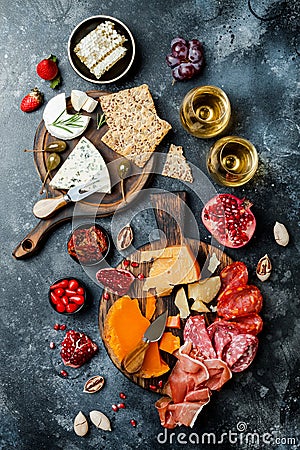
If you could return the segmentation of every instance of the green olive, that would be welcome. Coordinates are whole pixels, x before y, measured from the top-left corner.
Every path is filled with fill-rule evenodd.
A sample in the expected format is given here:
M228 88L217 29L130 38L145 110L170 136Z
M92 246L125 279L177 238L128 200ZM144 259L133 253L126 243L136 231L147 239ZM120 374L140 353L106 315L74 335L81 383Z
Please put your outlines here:
M59 155L55 153L51 153L48 157L46 161L46 165L48 172L49 172L57 168L61 161L61 159Z
M49 151L53 152L58 153L64 152L67 146L66 142L58 140L50 143L45 147L45 151Z
M130 161L123 159L118 168L118 174L121 179L124 179L130 174L131 170L131 165Z

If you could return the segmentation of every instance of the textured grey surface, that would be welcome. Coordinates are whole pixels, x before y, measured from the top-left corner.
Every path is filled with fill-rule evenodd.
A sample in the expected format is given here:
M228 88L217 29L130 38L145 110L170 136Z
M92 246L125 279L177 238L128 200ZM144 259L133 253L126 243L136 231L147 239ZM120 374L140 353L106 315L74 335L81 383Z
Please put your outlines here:
M205 444L200 448L297 448L287 442L288 437L298 439L299 409L299 281L299 74L299 31L300 9L298 1L251 0L252 14L246 0L205 1L193 0L140 2L136 1L25 0L12 2L0 0L1 35L0 46L1 155L0 208L2 216L1 237L1 394L0 449L75 450L90 449L177 448L196 448L194 431L201 439L204 432L215 433L217 441L223 433L236 432L238 422L245 422L249 433L256 431L260 437L260 444L250 443L239 433L238 444L224 436L224 442L214 445ZM245 186L234 191L239 196L247 195L253 202L258 224L254 239L246 248L228 254L247 263L253 281L255 264L267 252L275 265L271 279L263 285L256 283L262 290L265 301L263 311L264 325L258 354L249 371L235 376L211 401L201 414L193 430L177 428L172 439L168 431L165 444L158 444L156 436L162 431L154 405L157 396L134 385L118 372L107 355L98 333L98 307L100 290L66 253L65 242L72 225L66 224L51 235L40 254L26 261L15 261L11 255L13 248L37 223L31 212L40 187L31 156L21 150L32 145L35 130L41 118L42 110L26 115L18 109L23 95L36 85L44 92L47 101L54 95L47 83L36 77L35 67L39 60L50 53L58 55L63 81L60 91L69 94L72 88L87 90L95 87L76 76L68 62L66 49L68 37L74 26L85 18L97 14L107 14L125 21L136 38L138 52L135 67L126 79L110 87L114 90L148 83L161 116L170 121L173 127L161 149L165 151L170 141L183 146L188 159L206 173L205 156L212 141L201 141L186 134L180 125L178 111L181 100L187 91L198 84L214 84L223 88L229 96L233 107L233 120L229 133L243 136L251 140L259 151L260 163L257 176ZM49 343L52 339L58 344L64 333L53 331L53 324L60 319L49 307L46 296L49 284L64 275L79 276L89 285L93 295L93 305L85 314L65 320L67 326L86 331L99 345L99 354L72 379L62 379L55 373ZM171 39L178 34L188 38L197 37L204 42L206 67L198 79L172 85L170 71L164 60ZM92 427L87 438L77 438L72 429L73 419L80 409L87 415L91 409L100 409L112 419L113 433L104 433ZM156 227L152 211L137 214L133 222L137 246L147 241L149 234ZM107 384L101 393L90 396L82 392L84 381L95 373L103 374ZM276 220L286 224L291 236L290 244L285 249L274 244L272 229ZM198 222L202 239L210 241L200 222L201 200L190 192L189 204ZM172 190L184 188L180 182L155 176L152 186ZM127 393L126 409L117 413L111 412L111 404L117 402L120 390ZM261 442L264 433L270 433L273 439L271 444ZM122 257L115 252L110 262L115 263ZM111 218L99 221L109 229ZM128 423L134 417L138 424L135 429ZM218 192L231 191L215 186ZM179 436L184 431L187 437Z

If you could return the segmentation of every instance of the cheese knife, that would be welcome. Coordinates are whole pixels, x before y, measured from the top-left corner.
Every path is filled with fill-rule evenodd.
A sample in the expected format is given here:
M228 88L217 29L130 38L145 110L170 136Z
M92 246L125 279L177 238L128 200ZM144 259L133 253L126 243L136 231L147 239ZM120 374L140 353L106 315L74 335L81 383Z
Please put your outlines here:
M38 218L42 219L46 219L53 215L57 211L66 205L70 202L76 202L80 201L96 192L101 192L100 190L106 186L99 184L100 178L95 178L86 183L70 188L66 194L62 196L44 199L41 200L36 203L33 208L33 214ZM87 188L96 183L98 183L97 187L91 190L86 191Z
M122 367L128 374L133 374L139 371L142 366L145 356L146 351L150 343L158 341L161 337L164 331L168 314L167 310L156 318L147 329L142 339L135 349L134 349L127 355L125 357L122 362Z

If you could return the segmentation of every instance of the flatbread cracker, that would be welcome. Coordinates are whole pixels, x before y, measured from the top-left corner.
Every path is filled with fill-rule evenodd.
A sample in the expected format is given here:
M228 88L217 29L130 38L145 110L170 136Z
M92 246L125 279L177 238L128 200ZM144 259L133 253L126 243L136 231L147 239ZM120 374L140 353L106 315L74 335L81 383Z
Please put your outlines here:
M105 95L100 97L99 99L103 112L105 115L108 126L112 126L114 124L115 118L122 114L126 111L134 111L138 104L150 110L154 114L156 114L156 111L153 99L150 92L148 85L144 84L137 87L123 90L116 93Z
M113 150L131 160L139 167L143 167L150 158L152 153L170 129L171 125L158 117L152 97L148 87L145 83L144 85L100 97L101 106L106 118L106 122L109 127L108 132L102 137L102 141Z
M110 128L106 134L102 137L102 141L113 150L129 159L139 167L143 167L150 158L155 149L170 129L171 125L146 109L142 107L136 109L134 113L124 114L124 118L120 118L120 124L117 120L116 127ZM127 123L128 126L123 125Z
M165 164L162 173L162 175L189 182L193 184L193 178L191 169L186 160L183 154L183 148L180 146L176 146L173 144L171 144L167 155Z

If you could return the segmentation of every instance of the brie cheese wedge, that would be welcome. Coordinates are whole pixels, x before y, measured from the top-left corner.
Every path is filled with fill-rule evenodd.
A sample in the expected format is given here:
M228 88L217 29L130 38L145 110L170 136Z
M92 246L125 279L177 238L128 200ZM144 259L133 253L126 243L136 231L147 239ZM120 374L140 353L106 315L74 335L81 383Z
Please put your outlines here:
M73 139L81 135L86 129L88 125L90 120L90 116L79 115L75 123L76 126L69 125L67 120L71 120L75 115L68 114L66 110L66 101L65 92L54 97L49 101L44 110L43 117L47 131L53 136L63 140L68 140Z
M111 193L111 183L108 169L100 153L94 145L86 138L82 137L51 181L50 186L57 189L67 190L75 186L89 182L94 178L97 179L97 184L99 184L99 192L104 193ZM96 186L94 184L88 188L91 190ZM101 176L100 182L98 180L100 174Z
M84 92L79 90L72 90L71 93L71 101L72 105L75 110L76 111L80 111L82 108L84 104L88 99L88 95Z

